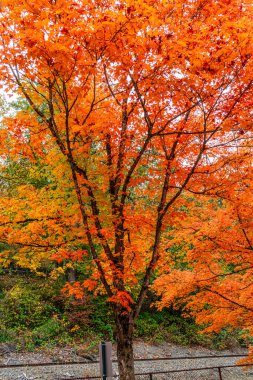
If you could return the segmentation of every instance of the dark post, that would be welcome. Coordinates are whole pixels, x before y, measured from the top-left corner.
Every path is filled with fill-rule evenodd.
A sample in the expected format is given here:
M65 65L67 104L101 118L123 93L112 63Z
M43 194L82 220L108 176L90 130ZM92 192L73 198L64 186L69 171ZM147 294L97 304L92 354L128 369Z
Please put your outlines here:
M222 376L221 369L222 368L218 367L219 376L219 380L222 380Z
M113 378L112 363L112 357L111 359L112 351L112 346L111 342L101 342L101 344L99 346L100 367L100 369L102 380L108 380Z
M106 346L105 342L101 342L102 364L102 379L105 380L106 380L107 375L106 360Z

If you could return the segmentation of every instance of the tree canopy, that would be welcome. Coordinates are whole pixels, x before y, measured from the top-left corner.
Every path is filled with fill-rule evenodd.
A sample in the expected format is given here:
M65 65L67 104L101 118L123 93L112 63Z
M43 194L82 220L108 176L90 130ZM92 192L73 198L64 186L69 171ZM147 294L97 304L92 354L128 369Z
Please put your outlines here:
M51 250L57 260L71 256L75 246L72 241L81 240L92 260L92 274L83 285L89 289L103 285L114 314L117 332L119 367L121 379L134 379L132 345L133 327L156 270L166 255L170 226L183 215L185 207L193 207L185 194L220 194L231 185L231 178L238 170L239 160L251 154L245 147L250 144L252 119L252 13L243 2L232 0L222 1L152 1L93 1L39 0L35 2L3 0L1 7L1 77L4 88L25 98L28 106L4 121L1 136L7 142L1 153L4 160L8 157L19 160L19 155L52 171L53 182L38 189L34 184L17 187L17 199L13 201L14 212L4 216L2 225L7 241L14 243L8 228L18 229L25 222L22 244L36 242ZM56 194L54 198L49 195L51 190Z

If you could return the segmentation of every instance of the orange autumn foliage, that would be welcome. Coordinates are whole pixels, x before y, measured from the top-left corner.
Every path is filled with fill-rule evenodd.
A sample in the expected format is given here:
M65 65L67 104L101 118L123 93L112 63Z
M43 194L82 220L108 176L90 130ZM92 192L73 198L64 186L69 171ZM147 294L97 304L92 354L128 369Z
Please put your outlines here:
M230 178L238 164L238 153L251 138L252 130L251 114L252 110L253 65L252 54L252 10L246 3L236 0L143 1L81 0L77 1L57 0L20 1L17 5L11 0L3 0L1 4L0 32L1 38L0 74L6 90L24 97L28 106L5 119L2 135L8 143L0 151L4 159L9 156L16 160L19 153L28 160L35 162L35 157L52 165L56 186L35 192L32 186L18 189L21 193L13 204L14 211L10 216L6 211L1 227L4 240L14 245L18 226L28 219L21 229L19 243L25 249L38 238L38 245L59 256L61 252L73 252L79 240L86 246L92 261L92 280L104 288L113 310L117 332L121 380L134 379L132 347L133 326L154 277L154 273L166 260L168 228L185 217L185 193L207 194L219 186L217 193L230 186ZM50 195L58 194L59 203L52 201ZM60 223L52 222L55 216L60 216ZM171 263L165 263L163 275ZM65 210L70 218L67 226ZM225 176L223 168L229 168ZM21 199L23 212L18 203ZM56 227L60 233L53 233ZM240 160L245 158L239 153Z
M253 314L253 284L252 280L253 270L253 264L251 252L253 251L252 218L253 212L252 207L253 203L252 194L252 155L251 148L247 147L247 156L243 147L242 152L244 159L240 158L240 164L237 171L234 163L233 168L233 176L229 176L227 180L227 186L221 189L220 182L213 183L213 187L209 194L201 195L194 198L188 199L187 217L178 221L174 224L175 234L184 244L185 255L184 259L188 267L181 270L173 268L173 258L169 253L161 266L162 276L156 280L155 287L162 297L159 307L178 302L178 298L187 301L186 310L195 316L197 322L206 325L205 331L209 332L214 331L218 332L225 327L240 327L253 336L252 318ZM225 167L223 175L230 169Z

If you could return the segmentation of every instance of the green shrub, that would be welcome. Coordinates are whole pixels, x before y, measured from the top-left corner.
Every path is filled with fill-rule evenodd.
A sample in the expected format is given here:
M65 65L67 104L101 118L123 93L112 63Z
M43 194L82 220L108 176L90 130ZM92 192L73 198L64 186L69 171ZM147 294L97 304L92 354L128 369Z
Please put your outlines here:
M45 305L40 294L37 292L35 292L26 285L19 283L6 292L4 299L0 302L0 311L1 317L3 324L11 328L19 327L21 326L25 328L33 328L38 325L42 324L49 318L52 313L52 308Z
M107 302L106 297L102 296L100 296L95 298L93 297L90 302L92 311L90 314L90 321L92 329L101 336L102 339L107 339L111 341L115 340L114 339L114 321L112 315L112 313Z
M44 324L39 326L32 331L32 339L33 343L37 346L39 346L46 342L52 342L64 332L64 329L62 324L59 320L54 318L54 319L47 320Z
M147 312L142 313L137 320L135 325L136 329L136 336L139 337L144 337L153 336L158 332L161 327L158 320Z
M3 343L11 341L13 337L13 334L11 334L11 330L6 328L6 327L2 325L0 328L0 343Z

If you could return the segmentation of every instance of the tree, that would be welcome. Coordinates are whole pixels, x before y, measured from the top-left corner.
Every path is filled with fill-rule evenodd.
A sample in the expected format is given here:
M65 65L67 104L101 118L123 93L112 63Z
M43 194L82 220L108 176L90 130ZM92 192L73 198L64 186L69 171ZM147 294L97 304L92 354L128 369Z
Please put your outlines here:
M22 146L23 153L29 156L31 147L44 159L49 147L53 145L71 174L71 185L74 189L80 212L84 234L83 241L88 246L93 262L93 275L83 285L89 288L102 284L110 302L115 321L120 380L134 379L133 351L132 346L134 324L153 278L159 260L165 253L167 228L178 213L185 191L204 191L206 182L214 169L217 173L229 159L232 150L227 147L232 140L239 143L242 130L250 134L251 127L241 104L251 104L252 92L252 60L251 13L235 0L182 1L170 2L147 0L140 2L131 0L115 2L108 0L79 1L53 0L31 2L23 0L17 6L11 0L4 0L2 4L1 23L1 75L7 91L18 92L27 99L30 108L5 121L10 138Z

